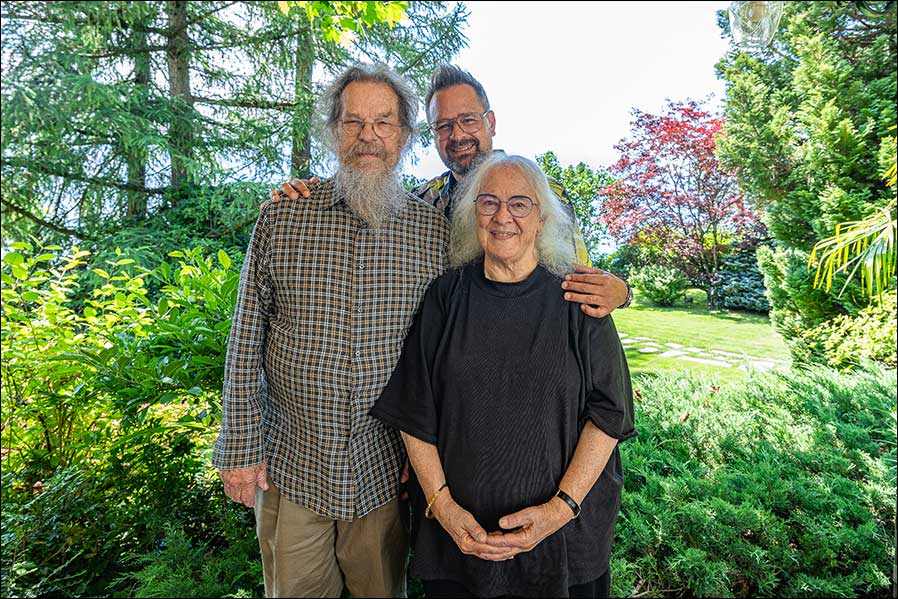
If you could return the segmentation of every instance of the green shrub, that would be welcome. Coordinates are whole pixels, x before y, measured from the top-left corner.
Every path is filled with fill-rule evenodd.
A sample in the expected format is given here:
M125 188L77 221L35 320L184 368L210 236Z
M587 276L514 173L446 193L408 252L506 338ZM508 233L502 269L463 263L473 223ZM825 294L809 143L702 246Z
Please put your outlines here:
M646 596L851 596L887 593L894 559L896 429L895 424L896 372L872 370L846 374L820 367L786 374L753 373L746 382L719 387L695 375L638 379L637 425L639 436L621 446L626 481L611 564L614 596L626 596L638 591Z
M808 267L808 254L800 249L759 246L757 250L758 267L764 276L768 297L771 306L770 315L771 321L787 343L794 362L803 363L819 363L822 353L818 341L805 333L838 315L845 314L856 316L868 302L856 303L861 297L857 283L850 284L841 298L814 287L814 278ZM833 287L840 290L845 282L845 275L838 275L834 280Z
M671 306L684 295L689 283L685 275L677 269L658 265L649 265L635 270L630 279L630 284L637 288L640 294L645 297L652 303L658 306Z
M112 586L125 567L123 557L152 550L167 526L181 529L203 544L221 536L214 526L222 506L208 500L222 495L217 477L213 477L207 455L216 432L228 331L236 297L238 273L223 250L214 259L197 250L171 252L174 264L163 263L153 270L138 267L125 255L89 272L103 281L84 296L80 288L87 252L59 253L59 248L36 248L19 242L3 259L2 384L4 471L2 482L3 512L2 595L102 595L115 591ZM148 299L146 280L153 279L159 291L158 302Z
M259 547L252 524L230 532L234 538L231 543L223 547L213 547L206 543L195 542L180 529L170 528L156 550L139 556L133 560L138 568L124 579L134 583L133 597L263 597L261 561L259 557Z
M884 293L881 302L877 301L860 311L857 317L844 315L823 323L807 332L804 337L810 344L822 347L823 357L829 365L840 368L857 365L864 360L872 360L891 368L896 367L896 335L898 331L896 324L896 290Z

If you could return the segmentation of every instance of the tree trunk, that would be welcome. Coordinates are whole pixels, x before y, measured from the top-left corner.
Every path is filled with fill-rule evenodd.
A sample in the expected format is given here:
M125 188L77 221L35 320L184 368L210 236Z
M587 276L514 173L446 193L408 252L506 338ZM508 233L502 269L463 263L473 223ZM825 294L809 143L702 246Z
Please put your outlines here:
M315 58L315 50L309 23L301 20L297 37L297 44L295 68L295 97L296 105L292 130L291 177L307 179L311 176L311 119L314 106L312 83L312 75Z
M193 120L193 108L189 72L189 44L187 14L187 2L183 0L169 0L166 4L166 12L168 16L168 42L167 59L172 116L169 132L169 149L171 160L171 187L176 191L191 181L188 165L192 156L194 143Z
M146 52L135 54L135 74L134 81L136 94L139 99L135 109L144 111L151 75L150 53ZM146 187L147 157L143 148L125 148L127 160L127 182L129 186L140 187ZM128 191L127 217L141 219L146 216L147 202L147 197L146 193L134 190ZM136 29L133 35L133 44L135 48L142 48L147 46L147 32Z

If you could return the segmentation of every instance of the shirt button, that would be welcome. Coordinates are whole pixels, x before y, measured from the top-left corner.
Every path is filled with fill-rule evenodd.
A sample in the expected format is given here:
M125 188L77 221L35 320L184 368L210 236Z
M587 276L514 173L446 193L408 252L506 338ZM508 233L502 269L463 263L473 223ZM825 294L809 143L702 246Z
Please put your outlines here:
M357 350L355 353L356 358L359 358L361 352Z
M357 309L358 313L362 313L363 311L363 310L361 307Z
M360 270L363 270L364 269L364 265L362 264L360 264L359 267Z

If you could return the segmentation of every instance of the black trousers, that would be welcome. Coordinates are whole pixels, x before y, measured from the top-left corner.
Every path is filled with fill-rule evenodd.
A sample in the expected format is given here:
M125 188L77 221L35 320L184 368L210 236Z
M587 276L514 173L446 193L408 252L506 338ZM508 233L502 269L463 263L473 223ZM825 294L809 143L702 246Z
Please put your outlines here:
M468 592L466 588L457 582L445 580L435 580L431 581L422 581L426 597L430 599L472 598L476 596ZM605 574L589 583L569 587L569 598L599 598L604 599L610 597L610 569Z

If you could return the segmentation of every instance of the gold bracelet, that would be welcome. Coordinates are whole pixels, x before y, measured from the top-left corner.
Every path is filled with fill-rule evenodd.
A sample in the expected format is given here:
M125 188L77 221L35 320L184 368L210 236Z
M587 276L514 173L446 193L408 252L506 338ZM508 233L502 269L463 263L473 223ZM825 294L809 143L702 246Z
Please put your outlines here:
M444 489L448 487L448 483L444 483L432 496L429 501L425 510L424 514L426 518L430 519L434 518L431 508L433 504L442 491Z

